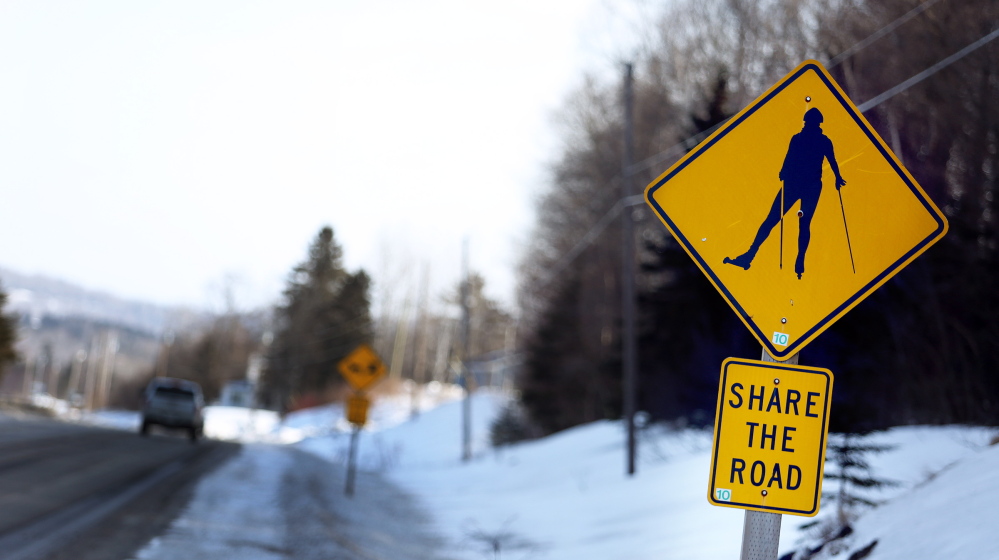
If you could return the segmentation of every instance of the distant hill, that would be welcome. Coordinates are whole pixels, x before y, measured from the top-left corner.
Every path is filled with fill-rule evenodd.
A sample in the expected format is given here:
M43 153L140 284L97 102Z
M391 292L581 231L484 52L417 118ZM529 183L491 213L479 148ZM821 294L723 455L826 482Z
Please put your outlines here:
M123 299L106 293L85 289L65 281L38 275L27 275L0 267L0 282L9 299L4 311L20 314L17 349L21 359L0 374L0 393L21 393L26 385L25 378L30 377L36 381L36 390L43 390L63 398L72 392L68 387L75 362L79 362L78 373L85 376L99 368L101 357L109 355L108 347L113 346L114 385L120 390L131 390L126 384L150 372L162 347L162 341L171 333L195 326L208 317L206 313Z
M0 278L3 288L8 293L8 308L20 314L35 328L39 327L45 317L60 318L75 317L110 324L118 325L145 332L157 338L167 329L179 329L197 321L202 314L194 311L123 299L110 294L85 289L65 281L38 275L25 275L0 266Z

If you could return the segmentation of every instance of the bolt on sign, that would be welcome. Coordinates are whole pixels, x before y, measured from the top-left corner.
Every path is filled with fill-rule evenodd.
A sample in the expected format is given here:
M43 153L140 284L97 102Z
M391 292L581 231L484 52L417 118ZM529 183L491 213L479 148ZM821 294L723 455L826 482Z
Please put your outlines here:
M806 61L731 119L646 188L646 201L771 356L785 361L947 233L946 219L824 68L817 61Z
M347 399L347 420L352 424L360 427L365 425L367 420L367 415L370 404L370 399L362 395L350 395Z
M729 358L722 365L715 425L708 497L710 504L772 513L814 516L819 510L821 494L833 377L832 372L826 369L752 360Z
M376 353L368 345L362 344L354 350L338 363L338 370L352 388L358 391L366 390L386 374L386 367Z

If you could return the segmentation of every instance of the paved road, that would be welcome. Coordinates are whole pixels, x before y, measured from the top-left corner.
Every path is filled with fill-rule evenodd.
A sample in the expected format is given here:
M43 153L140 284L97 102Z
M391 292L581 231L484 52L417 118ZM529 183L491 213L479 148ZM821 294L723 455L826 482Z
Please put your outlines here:
M375 473L359 473L354 499L343 497L344 469L291 447L264 445L245 446L204 440L195 445L182 436L154 435L144 438L135 433L85 427L39 419L12 419L0 413L0 560L186 560L192 558L255 560L449 560L455 558L412 498Z
M81 560L127 558L157 534L162 533L187 502L198 479L237 453L238 445L206 441L193 445L184 438L159 435L143 438L133 433L85 427L38 419L11 419L3 416L0 420L0 556L6 560Z

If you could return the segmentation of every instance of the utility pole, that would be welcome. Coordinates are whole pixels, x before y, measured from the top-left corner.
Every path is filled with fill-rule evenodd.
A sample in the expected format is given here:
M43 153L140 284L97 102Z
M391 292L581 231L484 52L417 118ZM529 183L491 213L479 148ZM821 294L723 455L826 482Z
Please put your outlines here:
M25 399L30 399L33 393L34 369L35 371L36 358L32 356L27 359L24 372L22 393Z
M167 377L169 372L168 366L171 348L174 341L174 336L172 331L167 331L162 338L160 350L162 359L159 362L156 375L158 377Z
M414 336L414 349L413 390L411 394L411 418L419 416L419 405L421 389L426 382L427 356L426 346L427 342L428 318L427 308L429 273L429 266L425 263L423 268L419 293L419 300L417 308L416 329Z
M637 398L637 353L635 335L635 267L634 230L632 212L628 206L624 206L621 213L622 219L622 269L621 278L622 312L623 411L627 432L627 474L632 477L636 471L636 448L635 417ZM623 89L624 113L624 131L622 161L622 200L626 200L633 194L631 166L633 158L634 143L633 134L633 64L626 63Z
M114 375L114 370L117 352L119 348L118 336L116 331L111 331L108 336L108 341L105 350L100 379L99 392L99 402L101 408L106 408L109 404Z
M75 406L79 404L79 400L77 396L79 392L78 385L79 385L84 363L87 357L86 351L81 348L78 349L73 358L71 372L66 393L66 400L70 402L71 406Z
M93 401L94 389L99 369L99 362L101 358L99 354L99 339L97 334L92 335L90 352L88 354L89 358L87 362L87 366L85 371L83 393L84 408L88 411L92 410L94 405ZM100 343L103 344L103 337Z
M466 364L469 357L470 343L470 318L469 301L470 295L468 241L466 236L463 245L462 273L463 277L460 292L462 314L461 323L461 368L460 377L465 393L462 409L462 459L465 463L470 460L472 455L471 446L471 403L470 399L472 386L469 369Z
M54 357L49 367L47 385L48 389L48 393L54 397L58 398L58 389L61 364L56 364Z
M390 379L397 380L401 379L403 366L404 365L408 335L409 319L409 315L411 307L411 301L408 294L404 301L403 310L398 322L395 334L389 375Z

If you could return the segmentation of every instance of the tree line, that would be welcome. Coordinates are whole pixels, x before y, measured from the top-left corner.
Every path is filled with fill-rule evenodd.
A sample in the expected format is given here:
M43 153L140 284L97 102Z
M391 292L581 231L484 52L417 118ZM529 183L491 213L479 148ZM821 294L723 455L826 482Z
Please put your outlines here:
M804 349L801 363L830 368L837 374L832 417L833 430L864 430L907 423L999 423L999 335L995 192L999 143L999 41L994 40L864 114L948 218L951 233ZM863 102L912 77L989 33L999 25L999 6L987 0L944 0L924 6L915 0L710 0L665 3L645 29L635 62L634 105L635 185L644 186L697 144L689 139L722 123L806 58L822 60L853 101ZM597 419L621 417L620 263L620 217L570 261L564 259L621 198L623 131L621 82L592 74L561 108L562 148L551 165L547 190L540 198L531 243L521 263L518 297L524 367L519 376L521 400L531 421L547 433ZM703 426L713 421L719 365L727 356L758 357L760 348L713 287L649 211L636 207L624 209L624 218L635 220L638 278L640 407L659 419L681 418Z
M83 390L93 369L122 369L122 358L101 361L110 335L130 345L136 336L153 345L148 333L133 333L107 325L90 325L85 319L66 319L67 327L93 334L91 364L78 355L54 371L53 341L47 342L37 361L18 355L16 348L20 318L14 314L0 314L0 376L11 368L17 377L45 379L45 390L55 396L63 395L82 406L106 406L134 409L141 406L142 390L154 376L173 377L199 382L209 403L218 401L229 381L256 380L257 405L286 412L342 399L347 389L336 364L360 344L371 344L390 368L389 388L398 389L402 384L455 383L462 372L461 357L484 363L512 350L515 321L513 315L487 293L485 278L474 271L441 294L429 294L429 269L425 267L417 299L410 274L380 279L377 284L365 270L348 271L343 264L344 251L330 226L324 226L309 242L304 259L289 271L280 300L273 306L249 311L237 309L230 286L225 289L223 309L185 322L186 327L162 333L156 358L129 365L126 375L105 373L99 399L89 397L96 389ZM467 346L461 328L461 306L468 309ZM0 287L0 310L5 309L6 295ZM373 313L372 292L381 300ZM78 403L74 396L81 392L89 396ZM31 368L35 361L48 365Z
M245 379L252 370L258 376L257 395L259 406L285 412L341 400L348 389L336 365L360 344L372 345L392 371L390 386L409 380L424 384L434 381L453 383L460 369L455 363L461 345L458 310L461 303L462 283L438 297L439 305L433 306L429 294L423 294L415 305L410 300L401 307L384 304L386 290L412 293L412 286L386 280L381 287L383 306L376 317L372 310L372 295L376 284L366 270L347 271L343 263L344 250L330 226L325 226L311 239L304 259L289 272L280 301L271 308L249 312L237 311L232 304L197 327L173 334L164 343L155 364L132 384L138 389L154 376L176 377L199 382L209 403L218 399L227 382ZM464 283L469 315L469 356L474 359L505 347L513 322L512 316L485 294L485 278L472 272ZM122 404L137 406L135 401Z

